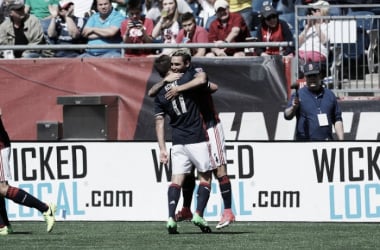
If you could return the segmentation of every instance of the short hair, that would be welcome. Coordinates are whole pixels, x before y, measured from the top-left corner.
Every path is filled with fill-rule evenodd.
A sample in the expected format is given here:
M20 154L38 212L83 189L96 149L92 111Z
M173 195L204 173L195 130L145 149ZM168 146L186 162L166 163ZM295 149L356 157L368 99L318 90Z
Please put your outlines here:
M193 14L189 12L187 12L182 15L180 20L181 22L182 23L186 21L193 20L194 22L195 23L196 23L195 20L195 18Z
M183 61L186 62L191 62L191 54L189 49L179 49L175 51L171 54L172 58L174 56L178 56L182 57Z
M171 66L171 58L169 55L163 54L162 55L155 59L154 62L154 69L158 72L161 77L165 77L169 70L170 70Z

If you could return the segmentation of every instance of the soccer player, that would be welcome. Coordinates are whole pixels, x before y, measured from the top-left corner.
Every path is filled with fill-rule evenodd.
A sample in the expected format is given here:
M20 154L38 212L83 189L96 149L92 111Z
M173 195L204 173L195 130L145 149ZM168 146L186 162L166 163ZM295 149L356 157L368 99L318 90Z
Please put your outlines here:
M224 211L221 219L215 228L220 229L227 226L236 220L231 208L232 202L232 193L231 184L227 174L226 163L227 165L226 159L225 140L222 126L212 100L211 93L217 91L218 86L213 83L209 83L209 90L204 96L205 102L199 104L202 115L205 120L205 123L209 140L209 144L212 154L212 163L215 169L214 174L218 181L224 205ZM167 82L175 81L180 78L182 74L172 72L168 72L170 68L170 57L165 55L158 58L155 62L155 68L161 76L163 80L154 85L148 92L148 96L155 96L158 90ZM176 214L176 221L191 220L193 215L190 209L193 194L195 186L195 178L193 174L186 175L183 185L182 191L184 200L182 209ZM179 86L175 86L168 91L166 96L169 100L179 95L181 91L184 91L189 88L193 88L197 86L197 81L191 81ZM199 72L204 70L197 68Z
M208 91L205 87L207 82L205 75L198 74L191 65L191 55L180 50L172 54L171 61L171 70L175 73L183 74L179 79L173 82L168 82L160 89L155 98L155 110L156 132L160 150L160 161L166 165L169 161L169 157L172 167L172 175L171 184L168 189L168 200L169 216L167 227L169 234L173 234L178 233L175 218L175 212L179 199L183 182L186 174L190 174L194 165L197 169L200 182L197 197L197 209L191 221L204 232L212 232L207 223L203 217L203 213L209 199L211 187L211 174L212 168L208 146L206 132L203 125L204 124L197 104L200 100L202 93ZM194 78L198 80L201 87L187 91L175 98L169 100L165 96L168 91L175 86L180 85ZM166 148L164 131L165 115L170 116L170 124L172 128L172 147L169 155Z
M45 220L47 224L47 232L51 232L53 228L55 223L55 219L56 205L52 204L49 205L39 200L25 191L16 187L11 186L7 183L12 178L9 164L10 158L10 142L9 137L3 125L1 118L1 109L0 112L0 235L7 235L14 232L8 220L6 213L5 201L4 198L9 199L18 204L29 207L34 208L38 210L42 213Z

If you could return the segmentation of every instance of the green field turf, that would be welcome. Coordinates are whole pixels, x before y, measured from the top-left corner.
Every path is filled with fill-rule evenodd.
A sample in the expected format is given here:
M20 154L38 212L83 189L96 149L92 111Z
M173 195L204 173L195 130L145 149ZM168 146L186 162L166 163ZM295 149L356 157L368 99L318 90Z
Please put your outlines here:
M227 228L220 230L215 229L216 222L210 223L214 230L211 234L202 234L199 229L188 222L179 223L179 235L168 235L165 226L166 222L57 222L56 226L50 234L46 233L45 222L13 222L14 235L0 236L0 247L5 250L12 249L142 249L207 249L300 249L380 249L380 225L376 223L315 223L237 222Z

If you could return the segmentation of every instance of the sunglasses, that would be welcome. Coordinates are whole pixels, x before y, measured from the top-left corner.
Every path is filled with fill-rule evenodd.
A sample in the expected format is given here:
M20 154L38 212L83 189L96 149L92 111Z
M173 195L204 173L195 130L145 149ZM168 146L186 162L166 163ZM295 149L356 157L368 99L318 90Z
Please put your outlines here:
M318 9L311 9L312 12L320 12L322 10Z

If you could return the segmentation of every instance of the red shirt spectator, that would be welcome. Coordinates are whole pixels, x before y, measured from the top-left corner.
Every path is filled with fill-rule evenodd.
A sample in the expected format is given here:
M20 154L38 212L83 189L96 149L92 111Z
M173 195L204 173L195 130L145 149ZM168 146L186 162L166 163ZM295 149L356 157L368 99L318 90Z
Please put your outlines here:
M141 15L142 9L141 4L133 5L128 3L128 14L129 18L123 21L120 28L121 35L124 43L142 44L143 43L152 43L153 39L152 37L152 33L154 25L153 20L152 20ZM153 52L149 49L126 49L126 56L145 56Z
M178 35L176 38L176 43L208 43L208 34L207 30L200 26L196 25L195 19L193 14L188 12L183 15L181 19L181 24L183 28L179 31ZM206 52L206 48L192 48L191 51L192 56L204 56Z
M214 5L215 11L216 11L217 19L212 22L210 26L209 33L209 42L219 43L224 42L246 42L246 38L250 37L250 33L249 29L241 15L238 13L233 13L229 11L229 7L227 2L223 0L217 0ZM223 49L224 52L217 48L213 48L212 51L216 56L231 56L236 55L237 52L243 52L237 55L244 55L244 48L229 48Z

